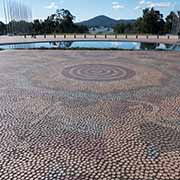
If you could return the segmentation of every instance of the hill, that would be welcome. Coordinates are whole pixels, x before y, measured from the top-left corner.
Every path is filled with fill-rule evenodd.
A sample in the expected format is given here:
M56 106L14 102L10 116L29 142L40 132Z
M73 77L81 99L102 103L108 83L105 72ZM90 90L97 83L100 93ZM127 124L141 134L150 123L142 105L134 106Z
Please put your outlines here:
M123 19L119 20L116 20L103 15L99 16L93 18L86 21L83 21L76 24L83 25L90 27L98 27L102 26L107 27L112 27L118 24L124 24L133 23L136 21L134 20L121 20Z

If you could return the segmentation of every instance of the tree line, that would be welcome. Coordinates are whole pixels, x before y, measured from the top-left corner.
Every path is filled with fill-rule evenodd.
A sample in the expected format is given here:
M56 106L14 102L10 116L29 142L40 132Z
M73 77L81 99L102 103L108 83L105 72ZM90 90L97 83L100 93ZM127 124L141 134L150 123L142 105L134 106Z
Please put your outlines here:
M69 10L62 9L58 9L55 14L53 14L47 17L47 19L43 20L41 20L37 19L32 22L21 21L17 22L16 21L12 21L7 24L5 24L2 22L0 22L0 35L9 34L43 34L62 33L88 33L88 28L85 26L81 25L77 25L73 22L75 18L76 17L72 15Z
M119 33L129 33L148 34L157 34L161 35L165 34L170 33L172 32L174 16L175 17L177 16L175 12L170 12L170 14L164 19L163 20L163 15L158 11L153 8L147 8L143 10L143 16L138 18L133 24L119 24L114 27L114 32ZM178 34L180 34L180 29L179 32Z

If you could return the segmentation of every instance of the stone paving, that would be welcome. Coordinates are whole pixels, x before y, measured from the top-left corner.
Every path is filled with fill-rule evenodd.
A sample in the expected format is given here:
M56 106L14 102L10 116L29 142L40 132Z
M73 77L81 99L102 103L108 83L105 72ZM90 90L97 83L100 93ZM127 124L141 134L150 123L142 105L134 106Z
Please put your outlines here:
M0 51L0 180L180 180L180 174L180 59L180 53L176 52L110 51L53 51L33 50L17 51Z

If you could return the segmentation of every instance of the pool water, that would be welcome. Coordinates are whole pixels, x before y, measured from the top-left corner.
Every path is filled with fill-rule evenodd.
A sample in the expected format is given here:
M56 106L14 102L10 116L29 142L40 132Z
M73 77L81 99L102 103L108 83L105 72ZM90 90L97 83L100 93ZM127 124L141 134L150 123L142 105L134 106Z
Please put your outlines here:
M59 42L44 42L28 43L8 44L4 45L0 45L0 49L41 49L45 48L52 49L74 49L78 48L83 49L114 49L133 50L163 50L180 51L180 45L171 45L160 43L152 43L136 42L132 42L114 41L63 41Z

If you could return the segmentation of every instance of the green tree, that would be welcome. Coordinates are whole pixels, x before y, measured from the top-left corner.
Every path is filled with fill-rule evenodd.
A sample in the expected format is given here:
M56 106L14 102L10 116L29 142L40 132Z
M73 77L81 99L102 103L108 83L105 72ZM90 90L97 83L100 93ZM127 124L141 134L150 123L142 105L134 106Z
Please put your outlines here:
M55 14L53 14L47 17L44 21L37 19L33 21L33 23L28 22L24 21L17 21L19 22L13 21L9 22L8 25L3 24L5 23L0 22L0 35L5 34L7 33L6 27L8 29L8 33L13 34L31 34L29 33L38 34L42 34L47 33L45 34L60 33L86 33L89 31L87 27L86 26L78 25L74 24L73 20L75 19L75 16L72 15L69 10L62 9L58 9Z
M55 14L53 14L46 19L42 24L42 28L43 28L45 33L81 33L88 32L88 28L84 26L79 26L74 24L73 20L75 19L75 16L72 15L69 10L62 9L58 9Z
M15 21L11 24L13 24L14 34L30 34L32 32L33 24L25 21L17 21L19 22Z
M135 32L138 33L143 33L144 31L144 23L142 22L144 22L142 17L141 17L137 19L135 23Z
M164 31L166 32L164 33L168 33L172 32L172 28L175 15L176 16L175 12L171 11L170 13L166 18L165 27Z
M6 25L2 22L0 22L0 35L2 35L6 34Z
M77 28L76 33L88 33L89 31L88 27L83 25L76 25L76 30Z
M114 27L114 32L118 33L119 34L124 34L125 32L125 28L126 28L124 24L119 24Z
M148 9L148 8L143 10L143 19L142 24L143 22L142 28L143 26L143 31L144 33L157 34L163 34L164 30L164 27L165 23L163 19L163 15L158 11L154 10L154 8Z
M125 24L121 23L123 24L119 24L114 27L114 32L120 34L129 33L133 33L134 31L134 24L128 23L129 24Z
M163 19L163 15L159 12L161 11L154 10L154 8L148 9L150 8L147 8L143 10L143 16L138 18L135 23L131 24L121 24L114 27L114 32L119 33L141 33L158 34L164 34L165 25L165 21Z
M37 33L35 34L40 34L44 33L43 29L43 25L41 20L37 19L35 21L34 19L33 26L33 32Z
M73 23L73 21L75 18L76 17L72 15L69 10L62 9L58 9L56 12L55 17L56 17L56 21L59 21L60 23L64 21L71 23Z
M154 10L154 8L148 9L150 8L147 8L143 10L143 16L141 17L136 20L134 28L135 28L135 32L140 33L159 34L164 34L165 22L163 18L163 15L159 12L161 11Z

